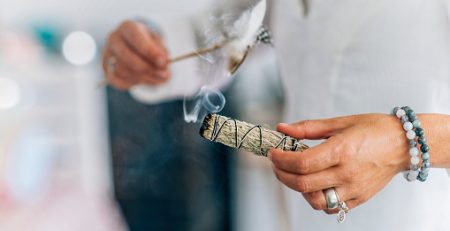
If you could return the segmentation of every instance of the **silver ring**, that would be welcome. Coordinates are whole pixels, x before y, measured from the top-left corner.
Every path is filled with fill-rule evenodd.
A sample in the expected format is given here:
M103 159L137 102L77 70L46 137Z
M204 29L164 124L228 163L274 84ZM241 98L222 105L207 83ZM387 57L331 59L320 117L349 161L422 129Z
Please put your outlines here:
M110 56L112 57L107 58L106 63L107 72L113 74L115 73L115 68L116 70L115 66L117 62L117 60L114 56Z
M334 209L338 208L339 204L339 198L335 189L333 188L329 188L324 191L327 207L329 209Z
M335 189L336 188L329 188L324 191L327 205L328 210L329 209L339 209L337 216L337 220L339 223L343 223L346 219L346 215L349 211L349 209L344 201L341 201Z

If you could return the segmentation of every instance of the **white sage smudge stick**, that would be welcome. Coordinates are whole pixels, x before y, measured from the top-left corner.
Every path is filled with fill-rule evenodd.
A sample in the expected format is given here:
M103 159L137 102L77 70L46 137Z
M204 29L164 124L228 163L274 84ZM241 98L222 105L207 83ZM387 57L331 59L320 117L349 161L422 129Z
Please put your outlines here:
M223 116L215 114L210 114L205 117L199 134L204 138L211 141L221 143L227 146L240 149L245 150L259 156L267 156L268 151L275 148L287 151L303 151L310 148L297 139L285 135L279 132L268 129L258 125L254 125L249 123L233 119Z

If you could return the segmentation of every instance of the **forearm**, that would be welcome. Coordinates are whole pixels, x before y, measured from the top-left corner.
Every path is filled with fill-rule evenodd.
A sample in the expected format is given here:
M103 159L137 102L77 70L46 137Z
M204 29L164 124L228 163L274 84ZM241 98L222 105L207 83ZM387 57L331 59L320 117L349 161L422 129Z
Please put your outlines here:
M450 115L434 114L419 114L418 117L422 124L430 151L430 161L432 167L450 168Z

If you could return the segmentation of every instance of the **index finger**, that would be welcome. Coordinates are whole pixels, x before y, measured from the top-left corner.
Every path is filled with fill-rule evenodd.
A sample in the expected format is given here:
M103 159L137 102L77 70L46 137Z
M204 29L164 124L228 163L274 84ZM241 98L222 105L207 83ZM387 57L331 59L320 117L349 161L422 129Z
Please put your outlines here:
M282 123L277 125L277 130L289 136L294 137L298 139L321 139L328 138L335 134L343 128L348 126L347 118L343 117L338 117L336 118L327 119L311 120L306 120L291 124L284 124Z
M122 32L121 34L128 45L138 54L143 58L158 68L166 68L168 61L168 56L166 50L155 39L149 32L149 31L144 24L129 21L122 24Z
M269 155L274 165L278 168L291 173L304 175L313 173L318 172L331 167L336 166L340 161L340 157L339 146L332 140L327 140L321 144L301 152L284 151L282 150L274 149L269 152Z

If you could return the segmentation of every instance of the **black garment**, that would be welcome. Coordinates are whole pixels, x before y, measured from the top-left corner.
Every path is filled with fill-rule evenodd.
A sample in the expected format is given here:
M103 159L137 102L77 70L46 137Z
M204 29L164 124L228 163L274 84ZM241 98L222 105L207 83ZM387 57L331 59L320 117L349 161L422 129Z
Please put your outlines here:
M186 124L183 119L182 101L176 101L155 106L150 106L137 102L127 93L108 88L108 95L110 138L112 154L115 194L131 231L150 230L230 230L230 224L229 182L230 150L220 145L214 144L204 140L199 136L199 124Z

